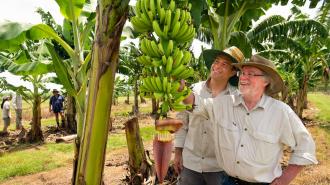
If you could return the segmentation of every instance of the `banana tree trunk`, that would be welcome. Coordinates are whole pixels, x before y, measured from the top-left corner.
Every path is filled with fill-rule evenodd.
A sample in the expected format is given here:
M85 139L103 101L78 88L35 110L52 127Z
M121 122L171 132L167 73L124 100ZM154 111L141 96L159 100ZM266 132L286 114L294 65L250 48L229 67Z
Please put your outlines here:
M128 1L114 0L99 0L96 10L97 15L96 20L96 34L93 48L92 65L91 75L89 83L88 98L86 114L84 122L84 126L79 155L78 166L75 180L75 184L80 184L93 185L102 184L102 177L103 173L107 139L108 135L109 125L113 92L115 73L117 68L121 33L127 17L128 11Z
M289 95L287 98L287 103L294 111L295 107L294 105L295 99L296 99L294 95Z
M65 128L69 130L72 133L77 133L77 125L76 114L75 101L74 97L70 96L69 95L66 99L67 103L66 112L65 116L66 122Z
M304 75L303 80L302 86L301 87L298 92L296 102L296 113L301 119L302 117L303 111L305 103L306 98L305 98L307 95L307 89L308 81L309 79L307 75Z
M139 185L150 178L152 173L152 164L149 158L146 157L148 157L145 153L143 143L140 134L138 119L135 117L126 122L125 125L126 138L127 142L129 156L130 182L130 184L135 185Z
M130 103L130 99L129 98L130 94L128 92L127 94L125 103L129 105Z
M152 113L151 111L152 115L156 115L158 110L159 104L159 102L154 98L152 98Z
M308 107L307 93L307 89L306 87L306 92L304 94L304 109L307 109Z
M139 95L138 84L137 80L135 80L134 91L134 99L133 112L135 116L139 114L139 108L138 101Z
M32 108L33 113L32 120L31 129L28 134L27 137L28 141L30 142L34 142L43 141L43 134L41 128L41 98L38 94L38 88L36 87L34 87L33 102L33 110Z
M145 98L140 95L140 100L141 104L144 103L145 105L146 101Z

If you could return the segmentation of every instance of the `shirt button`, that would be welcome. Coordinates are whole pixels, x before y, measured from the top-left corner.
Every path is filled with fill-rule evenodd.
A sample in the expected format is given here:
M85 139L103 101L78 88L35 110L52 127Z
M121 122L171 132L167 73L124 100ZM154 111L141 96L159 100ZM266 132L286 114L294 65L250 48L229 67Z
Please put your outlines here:
M208 132L204 131L204 135L205 134Z
M250 113L246 113L246 115L250 115Z
M237 161L237 165L238 164L241 162Z
M249 129L245 128L243 129L246 131Z
M204 157L201 158L204 159Z
M239 146L243 147L245 145L242 144Z

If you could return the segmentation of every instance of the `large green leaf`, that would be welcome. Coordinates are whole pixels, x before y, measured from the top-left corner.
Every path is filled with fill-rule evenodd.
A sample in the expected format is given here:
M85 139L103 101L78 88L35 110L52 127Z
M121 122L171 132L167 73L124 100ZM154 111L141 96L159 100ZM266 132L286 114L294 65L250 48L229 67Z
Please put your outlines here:
M14 74L19 75L25 76L28 75L34 75L32 76L44 74L51 72L53 68L51 63L42 62L36 61L32 62L28 62L21 64L17 64L13 63L8 67L8 71Z
M282 23L285 21L285 18L279 15L275 15L271 16L267 18L261 22L252 29L247 32L247 37L251 39L255 34L262 31L263 30L264 30L269 27L277 24Z
M72 20L70 21L75 21L80 15L85 3L85 0L56 0L57 4L59 5L61 14L67 19Z
M64 19L63 22L63 28L62 33L66 41L68 41L70 43L74 43L73 33L72 30L73 30L71 22L67 19Z
M15 59L14 62L17 64L21 64L25 63L30 62L29 57L30 59L29 55L26 50L22 50Z
M314 20L292 20L294 21L289 21L281 23L271 26L267 27L263 30L257 33L253 33L253 38L249 37L252 42L257 42L270 41L274 41L278 40L278 37L280 37L284 35L288 37L304 37L307 35L311 36L315 36L325 38L328 36L328 32L324 25Z
M26 38L25 36L25 32L30 29L33 25L27 24L22 24L14 22L6 22L1 24L0 25L0 50L4 50L13 51L19 49L20 47L19 45L24 42Z
M0 54L0 72L3 72L8 69L8 68L12 63L12 61L5 56L1 55L1 52Z
M190 12L192 17L193 23L196 29L197 28L198 28L200 24L201 20L201 12L202 12L204 8L202 7L206 6L205 1L197 0L199 1L190 0L189 2L193 5Z
M60 58L56 52L54 48L50 43L46 43L46 45L52 57L52 58L54 65L54 69L57 76L61 82L63 86L71 96L73 96L77 93L73 85L66 67L63 63L63 62Z
M250 58L250 57L252 54L252 46L251 46L249 41L247 37L244 32L232 32L231 35L229 43L230 46L235 46L239 48L243 53L246 58Z
M43 24L34 25L34 26L11 22L7 22L4 24L0 25L0 50L3 50L14 51L19 49L21 44L27 40L33 40L52 39L56 40L67 52L72 58L74 55L74 51L64 40L60 38L52 28L47 25Z

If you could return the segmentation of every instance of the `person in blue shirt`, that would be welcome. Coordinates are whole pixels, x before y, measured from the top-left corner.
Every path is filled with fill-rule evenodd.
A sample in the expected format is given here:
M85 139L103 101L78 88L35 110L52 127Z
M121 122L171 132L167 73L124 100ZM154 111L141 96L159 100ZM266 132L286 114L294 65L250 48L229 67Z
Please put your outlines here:
M55 115L57 126L58 129L59 127L59 114L61 117L62 125L60 126L64 127L64 112L63 107L64 97L61 95L60 95L58 90L57 89L53 89L53 95L50 99L49 106L49 111L54 113Z

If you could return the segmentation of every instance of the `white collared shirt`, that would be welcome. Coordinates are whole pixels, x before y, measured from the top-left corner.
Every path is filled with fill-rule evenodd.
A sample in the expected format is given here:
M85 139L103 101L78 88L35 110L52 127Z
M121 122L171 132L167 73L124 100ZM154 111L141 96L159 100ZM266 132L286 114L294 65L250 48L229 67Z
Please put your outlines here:
M198 115L190 114L185 111L177 114L177 118L183 120L184 124L180 129L175 135L174 146L179 148L183 148L183 155L182 153L184 167L197 172L213 172L224 171L217 162L215 155L213 139L213 128L210 122L204 118ZM207 86L205 81L193 84L193 88L192 88L194 95L199 97L206 98L212 97L211 90ZM229 94L238 93L237 89L229 85L228 85L226 89L217 96L221 96L225 94Z
M2 110L2 118L7 118L11 117L10 110L10 100L9 102L8 100L4 102Z
M280 162L283 154L284 145L290 146L293 151L288 164L304 165L317 164L317 160L315 156L315 144L311 136L299 118L289 106L282 102L274 99L266 95L264 95L255 108L250 111L247 109L241 95L230 95L226 96L205 99L197 98L194 100L199 102L200 106L194 110L194 114L200 114L211 120L214 131L214 138L217 161L229 175L250 182L262 182L269 183L282 174Z

